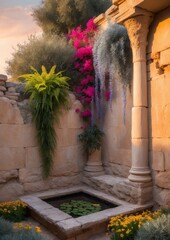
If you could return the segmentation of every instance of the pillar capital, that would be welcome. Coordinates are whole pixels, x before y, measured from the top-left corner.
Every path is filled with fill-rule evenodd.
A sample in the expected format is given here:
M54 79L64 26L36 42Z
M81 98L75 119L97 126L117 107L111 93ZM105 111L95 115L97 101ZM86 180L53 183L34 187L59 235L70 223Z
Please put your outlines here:
M135 16L124 21L124 25L126 28L128 32L129 38L131 43L133 54L133 60L134 62L139 61L146 61L146 51L147 41L147 37L149 26L152 20L152 16L148 15L141 15Z

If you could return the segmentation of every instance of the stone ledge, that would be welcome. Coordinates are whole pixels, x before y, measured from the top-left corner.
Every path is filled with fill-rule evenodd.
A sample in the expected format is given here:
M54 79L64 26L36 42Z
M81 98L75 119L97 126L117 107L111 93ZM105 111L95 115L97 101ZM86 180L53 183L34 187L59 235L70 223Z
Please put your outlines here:
M101 227L106 225L109 219L113 216L121 214L128 214L143 210L152 206L151 204L139 205L131 204L124 201L118 199L110 195L93 189L84 185L82 185L66 189L52 190L46 191L39 193L35 193L31 195L21 197L20 199L24 202L28 204L28 208L30 209L32 217L43 224L51 230L51 231L62 239L74 239L72 240L79 239L88 239L84 236L92 237L91 236L100 232L105 230ZM58 209L43 201L42 199L50 198L56 196L60 196L73 193L80 192L78 191L82 191L91 195L118 205L118 207L107 209L96 213L88 214L90 215L74 218Z

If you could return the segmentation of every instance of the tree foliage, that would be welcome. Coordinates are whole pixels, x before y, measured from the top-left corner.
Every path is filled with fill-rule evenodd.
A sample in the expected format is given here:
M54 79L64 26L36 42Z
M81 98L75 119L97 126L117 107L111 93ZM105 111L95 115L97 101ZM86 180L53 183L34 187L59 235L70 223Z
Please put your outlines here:
M64 37L54 36L49 38L45 37L41 37L31 36L28 40L28 42L22 44L18 44L12 55L11 59L7 61L7 73L12 76L13 79L16 79L20 75L28 73L31 73L31 66L32 66L39 71L41 70L41 65L45 65L48 72L53 65L57 65L58 72L64 69L67 75L71 75L70 70L71 72L71 67L73 60L73 56L75 51L72 46L68 44L68 43Z
M87 21L92 17L97 16L101 13L107 10L107 8L111 6L111 0L43 0L41 6L35 9L33 15L38 24L46 34L53 34L68 33L71 28L75 27L81 24L84 27Z

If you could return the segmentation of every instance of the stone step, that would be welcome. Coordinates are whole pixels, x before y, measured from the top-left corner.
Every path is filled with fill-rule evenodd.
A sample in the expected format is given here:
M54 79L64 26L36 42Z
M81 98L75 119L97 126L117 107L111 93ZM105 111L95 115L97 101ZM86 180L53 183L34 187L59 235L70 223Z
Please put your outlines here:
M117 198L133 204L142 204L146 203L150 201L149 198L147 200L148 192L151 191L151 186L146 184L147 185L143 188L142 189L140 184L130 182L127 178L119 177L118 176L104 175L96 176L92 177L85 174L83 178L83 182L89 186L95 189L111 195ZM146 196L143 201L141 197L141 194Z

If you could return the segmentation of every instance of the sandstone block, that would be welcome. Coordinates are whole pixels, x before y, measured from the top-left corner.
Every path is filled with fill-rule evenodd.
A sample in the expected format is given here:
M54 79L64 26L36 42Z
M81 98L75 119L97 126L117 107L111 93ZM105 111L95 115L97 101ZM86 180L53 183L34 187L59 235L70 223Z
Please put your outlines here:
M81 171L81 166L80 162L82 161L82 158L80 150L77 146L73 147L69 146L71 147L68 147L58 148L54 156L54 164L52 174L52 176L59 176L68 175L72 175Z
M164 153L160 151L161 152L155 151L153 151L151 155L152 163L152 169L155 170L160 171L164 171L165 169L165 160Z
M15 199L19 197L17 196L23 195L24 192L22 184L19 183L15 181L9 181L11 182L0 185L0 201L8 201L15 200Z
M170 191L170 171L164 171L166 172L161 172L156 175L155 177L155 181L156 185L160 187L161 188L169 189Z
M165 50L160 53L160 66L162 67L163 66L170 65L170 48L169 48Z
M0 91L6 91L7 90L6 87L2 86L0 86Z
M75 109L71 109L68 113L68 128L75 129L81 128L81 127L83 124L82 120L79 114L75 112Z
M163 125L164 127L164 136L169 138L170 136L170 126L169 122L170 116L170 104L167 104L166 106L165 104L164 111Z
M12 179L16 179L18 176L18 171L16 170L10 170L8 171L0 171L0 183L4 183Z
M12 100L18 101L18 96L6 95L5 94L6 97Z
M36 139L36 132L33 126L34 125L28 124L22 125L16 124L18 125L6 124L0 124L0 139L1 139L0 143L0 147L4 147L8 146L9 147L18 147L22 148L23 147L34 147L38 145Z
M18 83L12 82L6 82L6 86L7 88L11 87L15 87L18 86Z
M9 170L23 168L25 163L25 152L24 148L20 147L16 148L4 147L0 147L0 170ZM1 137L0 139L2 139Z
M32 169L20 168L19 171L19 179L21 183L32 183L37 182L41 180L42 180L42 170L39 168Z
M40 181L36 182L24 183L24 191L29 193L34 192L44 191L49 189L49 182L47 181Z
M22 124L23 122L23 120L19 110L17 106L16 105L12 105L10 101L6 98L0 98L0 123L11 124Z
M16 93L16 91L15 87L9 87L8 90L8 92L15 93Z
M80 184L81 179L80 175L76 175L74 176L65 176L55 177L51 178L49 182L50 186L50 188L55 188L53 189L58 188L69 187L71 186Z
M81 129L69 129L65 128L61 129L60 128L56 128L57 142L58 147L62 147L73 146L80 144L78 140L78 135L81 131Z
M167 149L164 153L165 155L165 170L170 170L170 148L169 151Z
M3 81L7 81L7 76L3 74L0 74L0 80Z
M154 187L153 195L154 199L155 202L159 205L165 207L165 206L169 206L170 204L170 190L158 188L159 187Z
M33 147L31 148L27 148L25 149L26 153L26 157L25 166L27 169L31 169L40 168L41 166L41 156L39 150L39 148L37 147Z
M2 91L0 91L0 97L3 97L4 96L4 92Z
M19 96L21 94L14 92L7 92L9 91L5 92L5 95L8 96Z

